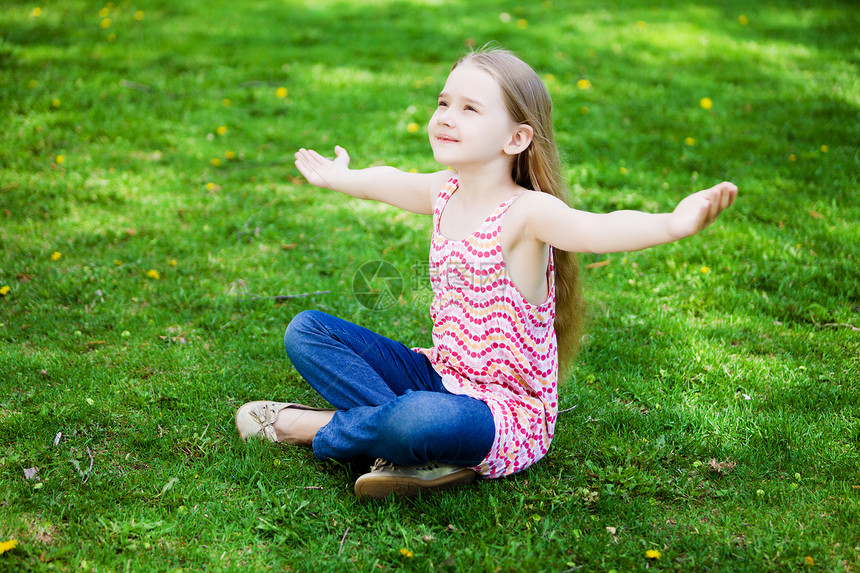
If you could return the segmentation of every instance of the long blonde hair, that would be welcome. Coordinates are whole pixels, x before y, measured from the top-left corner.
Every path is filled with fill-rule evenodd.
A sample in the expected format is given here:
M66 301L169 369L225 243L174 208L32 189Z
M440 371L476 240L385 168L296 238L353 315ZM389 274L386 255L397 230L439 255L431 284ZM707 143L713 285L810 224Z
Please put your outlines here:
M514 123L531 125L534 133L533 141L525 151L516 156L512 169L512 177L517 184L524 188L547 193L566 202L564 181L561 174L559 153L554 139L552 117L552 102L547 90L537 74L531 67L509 51L498 49L484 49L469 53L457 62L454 67L467 63L478 67L489 73L501 88L507 108ZM585 311L579 275L579 264L575 254L553 249L556 278L556 315L554 325L559 347L559 360L562 373L570 366L581 344Z

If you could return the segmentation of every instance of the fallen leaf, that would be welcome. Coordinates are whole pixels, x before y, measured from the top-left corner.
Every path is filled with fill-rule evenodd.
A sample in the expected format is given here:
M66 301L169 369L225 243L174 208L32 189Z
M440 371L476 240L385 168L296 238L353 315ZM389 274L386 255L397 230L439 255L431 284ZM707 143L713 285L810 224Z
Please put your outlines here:
M40 477L38 474L38 468L34 467L26 468L23 470L25 479L39 481Z
M720 473L724 473L732 470L736 466L736 462L730 461L719 462L715 459L711 458L708 463L708 467L713 471Z
M586 265L587 270L588 269L600 268L601 267L607 266L612 262L608 259L590 264Z
M816 211L810 209L809 214L810 216L816 219L822 220L825 217L822 214Z

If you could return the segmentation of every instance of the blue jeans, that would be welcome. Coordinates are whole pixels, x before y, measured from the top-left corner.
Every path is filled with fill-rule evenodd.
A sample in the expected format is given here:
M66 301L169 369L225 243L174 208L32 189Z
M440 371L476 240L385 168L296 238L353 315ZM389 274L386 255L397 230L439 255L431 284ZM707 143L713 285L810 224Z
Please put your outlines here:
M444 388L440 376L426 357L399 343L361 327L318 311L304 311L294 317L285 333L285 345L288 356L299 373L317 392L337 409L331 421L318 431L313 441L313 452L319 459L344 461L360 457L383 458L398 465L418 465L434 461L468 467L477 466L490 451L495 437L495 427L490 408L482 401L471 397L453 394Z

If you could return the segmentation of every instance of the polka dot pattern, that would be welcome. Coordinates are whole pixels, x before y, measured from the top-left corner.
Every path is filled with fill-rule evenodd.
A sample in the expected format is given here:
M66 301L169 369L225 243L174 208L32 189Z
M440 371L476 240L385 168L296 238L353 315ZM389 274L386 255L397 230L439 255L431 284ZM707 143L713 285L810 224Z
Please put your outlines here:
M497 207L491 216L470 236L460 241L449 240L440 233L439 220L448 200L458 188L458 179L452 177L438 195L433 214L434 224L430 252L430 278L434 296L431 308L433 348L414 350L426 354L442 377L445 387L453 393L473 396L487 403L494 417L496 432L494 444L486 459L474 469L486 477L499 477L522 471L543 457L548 451L554 432L558 409L557 395L558 361L557 343L553 325L555 314L554 276L552 258L548 269L549 297L543 304L534 305L525 300L508 275L503 258L500 238L503 216L518 196L512 197Z

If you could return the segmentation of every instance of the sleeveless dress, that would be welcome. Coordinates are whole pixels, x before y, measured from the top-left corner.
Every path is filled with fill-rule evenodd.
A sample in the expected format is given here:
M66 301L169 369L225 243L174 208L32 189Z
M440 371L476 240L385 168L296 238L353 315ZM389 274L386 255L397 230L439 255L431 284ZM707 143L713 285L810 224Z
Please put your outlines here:
M558 410L557 392L558 352L554 328L555 308L554 270L551 251L547 276L549 293L546 301L539 305L529 303L514 285L507 272L502 253L501 228L504 216L519 194L503 202L479 228L463 241L448 240L440 231L440 217L449 199L458 188L458 180L454 176L438 194L433 210L433 231L430 250L430 278L434 295L431 307L433 348L414 350L427 356L441 376L445 388L455 394L467 395L484 401L492 411L496 433L494 443L487 457L473 469L483 476L493 478L522 471L542 458L547 452L554 434Z

